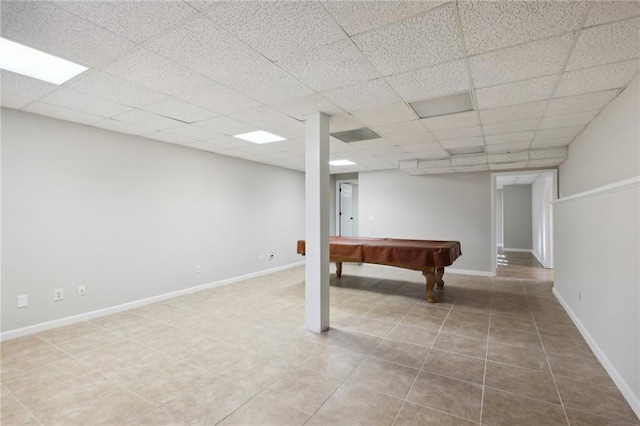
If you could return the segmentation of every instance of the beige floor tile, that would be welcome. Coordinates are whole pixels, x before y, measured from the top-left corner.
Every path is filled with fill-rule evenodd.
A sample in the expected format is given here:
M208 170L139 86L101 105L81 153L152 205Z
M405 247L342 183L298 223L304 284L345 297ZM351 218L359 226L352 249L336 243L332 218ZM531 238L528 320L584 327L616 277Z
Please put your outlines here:
M35 335L31 335L0 342L0 352L3 360L15 357L20 357L31 353L40 351L51 348L51 344L47 342Z
M623 422L619 420L604 417L578 410L569 408L566 409L567 416L571 425L590 426L628 426L635 423L631 423ZM639 424L637 422L635 424Z
M464 321L471 322L488 325L489 323L489 313L477 312L471 312L463 310L457 309L456 310L455 305L451 310L446 320Z
M437 331L418 327L413 327L399 324L387 335L387 339L391 339L407 343L409 343L421 346L430 347L433 343L437 335Z
M607 386L615 386L614 382L610 378L606 371L599 362L588 359L568 357L551 353L548 356L549 363L555 376L561 376L573 379L590 382Z
M390 425L393 421L402 404L402 400L361 387L347 385L345 384L338 389L318 411L315 416L314 423L319 425L323 424L376 426L377 425Z
M75 377L89 374L94 372L91 368L76 360L70 358L57 363L44 366L10 378L3 378L2 383L15 395L28 395L46 389L51 386L57 386L58 383L64 380Z
M144 334L136 339L137 343L147 346L164 354L179 358L183 358L193 353L202 353L212 349L216 345L216 341L207 335L171 326L168 326L160 330Z
M423 370L475 383L482 384L484 379L485 360L466 356L450 352L446 352L433 349L429 354L422 368Z
M428 425L451 426L470 426L478 423L458 417L413 403L405 401L392 426L421 426Z
M551 374L509 365L488 361L486 369L486 378L485 385L494 388L525 396L542 400L548 402L560 404L560 402L553 379Z
M104 329L100 329L96 332L93 332L87 335L60 343L57 346L66 352L72 355L76 355L103 347L114 343L121 342L126 338L124 337Z
M382 320L367 316L356 317L355 321L347 328L358 332L383 338L389 334L394 328L397 321L391 322L387 320Z
M421 367L429 351L429 349L425 347L402 342L398 342L390 339L385 339L375 348L370 356L380 359L418 369Z
M561 406L489 388L487 388L484 393L482 416L482 424L500 426L512 426L516 425L520 426L563 425L568 425L564 412Z
M343 314L354 315L362 315L373 309L372 305L368 303L350 301L349 303L339 305L334 308L333 307L333 311L338 312Z
M492 327L497 327L511 329L523 332L530 333L537 333L536 325L531 316L527 319L522 318L514 319L513 317L496 315L492 313L490 322Z
M602 386L581 381L577 381L561 377L556 377L556 382L563 402L566 407L573 408L610 418L629 422L638 423L638 418L628 404L618 389L614 387Z
M421 372L415 382L407 397L407 400L477 422L479 421L480 417L482 394L482 386L480 385L426 372Z
M435 310L432 312L439 312L435 315L427 311L421 312L412 310L405 315L400 322L400 324L408 326L419 327L428 329L433 330L438 330L442 325L444 321L445 316L440 316L439 310Z
M487 340L468 337L464 336L441 332L438 335L433 345L433 348L446 351L459 353L465 355L484 359L486 356Z
M275 358L292 363L300 363L324 347L324 345L309 340L299 336L295 333L282 339L273 340L257 348L255 351L263 355Z
M0 398L0 424L7 425L38 425L40 424L33 414L31 413L22 405L18 401L6 388L2 387L2 392Z
M324 375L312 370L300 368L285 374L269 386L262 394L271 396L283 403L311 415L339 388L342 383L339 379Z
M259 395L245 404L226 418L219 424L222 426L241 425L246 426L250 425L261 426L271 425L292 426L303 425L309 417L309 415L284 404L274 397Z
M64 361L73 360L70 356L61 350L55 347L51 347L29 353L23 356L16 356L7 359L3 359L0 365L2 380L4 381L10 378L21 375L29 371L37 369L44 366L56 365Z
M489 360L502 363L541 371L545 372L549 372L546 354L541 350L535 350L508 345L501 344L493 342L489 342L489 346L487 356Z
M546 353L570 354L575 357L594 359L594 356L589 347L586 343L578 341L550 336L541 336Z
M40 338L53 344L59 345L60 343L83 337L91 336L93 334L98 334L102 329L88 322L82 322L80 323L74 324L67 326L48 330L37 334Z
M540 337L536 334L523 332L506 328L496 327L491 326L489 333L489 341L507 345L511 345L525 348L533 350L537 350L541 349Z
M553 327L549 327L539 328L539 333L543 336L550 336L569 339L575 340L581 342L585 342L583 337L578 330L574 325L558 325Z
M130 313L138 315L157 321L174 324L187 318L189 318L197 315L199 313L183 307L179 307L163 303L155 303L148 305L130 311Z
M381 341L379 337L368 335L350 330L332 328L326 333L327 343L328 346L338 347L366 355L370 353Z
M81 353L77 356L80 360L96 370L106 375L111 376L117 375L120 371L125 370L139 368L154 367L159 368L178 361L159 352L141 345L128 339L126 339L110 345L91 351Z
M488 324L483 324L476 322L463 321L447 318L440 331L453 334L457 334L469 337L480 338L487 339L488 329L489 329Z
M380 304L364 314L364 316L375 319L392 323L394 325L402 319L411 308L411 306L397 306L382 304Z
M400 398L405 398L419 371L420 370L369 357L363 362L345 383L355 386L359 386L374 390L378 392Z
M265 389L282 375L290 371L293 367L289 362L259 354L252 353L239 362L220 374L224 378L236 384L250 389L257 392Z
M362 354L337 347L324 347L301 363L301 366L338 379L343 380L347 378L366 357Z
M140 426L183 426L187 424L179 420L167 413L161 409L157 409L141 417L132 423L133 425Z

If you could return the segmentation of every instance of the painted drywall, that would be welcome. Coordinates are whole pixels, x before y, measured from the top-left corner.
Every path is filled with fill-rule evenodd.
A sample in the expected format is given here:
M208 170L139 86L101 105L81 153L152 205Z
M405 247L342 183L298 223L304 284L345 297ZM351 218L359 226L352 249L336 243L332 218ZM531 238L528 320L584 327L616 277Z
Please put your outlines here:
M496 205L496 244L499 248L504 246L504 238L503 225L504 227L503 218L503 189L497 189L495 201Z
M640 86L637 78L569 145L569 158L559 168L560 191L564 198L571 194L575 198L561 199L553 205L554 235L554 287L556 293L581 329L594 350L638 414L640 414L640 263L639 197L637 185L612 191L602 191L581 197L582 191L591 191L629 179L637 178L640 173L639 147L640 143Z
M361 236L406 238L440 240L460 240L463 255L451 266L452 269L491 274L491 220L490 173L469 173L417 176L410 176L394 170L359 172L359 230Z
M540 174L536 180L532 183L531 188L532 224L532 252L541 264L543 266L547 268L551 268L550 247L550 231L551 227L550 216L550 204L552 192L552 185L553 179L551 174Z
M304 177L302 173L70 123L11 110L2 110L2 330L6 331L106 308L207 283L219 281L301 261L295 250L295 241L304 237ZM29 308L16 309L17 295L29 294ZM52 302L56 288L65 289L65 300ZM77 296L78 285L86 285L86 296ZM196 264L200 266L200 274L195 273ZM268 261L271 251L276 256Z
M504 249L531 250L532 246L532 214L531 191L531 185L507 185L503 187L503 211L504 233Z

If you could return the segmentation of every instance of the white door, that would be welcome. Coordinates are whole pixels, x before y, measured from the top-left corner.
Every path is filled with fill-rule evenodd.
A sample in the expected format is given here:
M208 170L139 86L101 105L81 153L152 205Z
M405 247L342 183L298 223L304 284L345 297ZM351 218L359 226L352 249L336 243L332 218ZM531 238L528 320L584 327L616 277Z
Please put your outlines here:
M340 183L339 192L340 190L339 205L339 216L340 220L339 227L339 235L344 236L354 236L354 228L353 224L354 220L353 203L353 188L351 184L347 183Z

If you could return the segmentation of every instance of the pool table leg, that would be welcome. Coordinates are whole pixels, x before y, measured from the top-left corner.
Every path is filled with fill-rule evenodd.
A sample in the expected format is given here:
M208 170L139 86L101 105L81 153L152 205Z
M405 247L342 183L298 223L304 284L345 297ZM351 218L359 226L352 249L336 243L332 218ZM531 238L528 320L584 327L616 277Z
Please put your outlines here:
M437 277L436 268L431 267L423 270L423 274L426 279L426 299L428 303L435 303L436 299L436 294L434 291L434 287L436 283Z
M336 264L336 275L338 278L341 277L342 273L342 262L335 262Z
M438 289L443 289L444 287L444 282L442 279L444 272L444 267L438 267L436 270L436 284Z

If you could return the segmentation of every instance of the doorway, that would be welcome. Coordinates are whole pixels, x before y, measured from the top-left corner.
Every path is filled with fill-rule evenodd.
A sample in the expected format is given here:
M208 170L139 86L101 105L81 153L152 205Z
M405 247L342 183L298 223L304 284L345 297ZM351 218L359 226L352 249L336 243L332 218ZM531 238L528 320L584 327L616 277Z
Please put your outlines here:
M358 236L358 187L357 180L336 181L336 227L337 235L342 236Z

